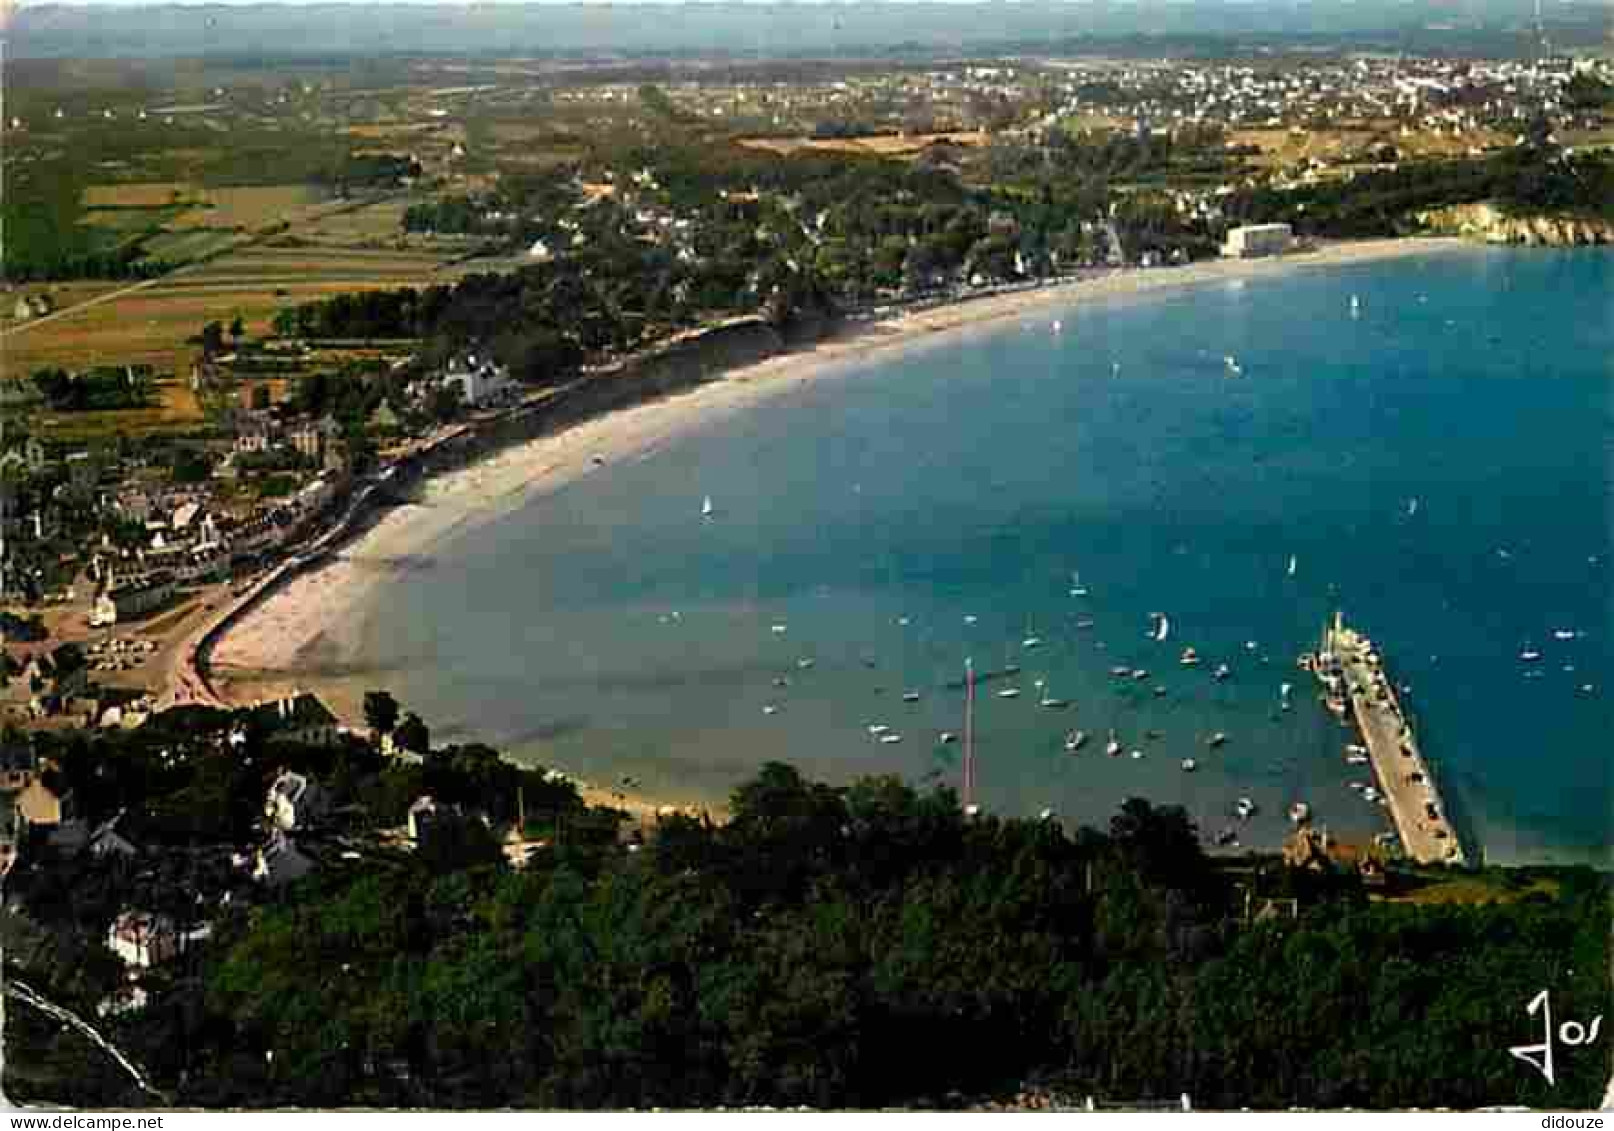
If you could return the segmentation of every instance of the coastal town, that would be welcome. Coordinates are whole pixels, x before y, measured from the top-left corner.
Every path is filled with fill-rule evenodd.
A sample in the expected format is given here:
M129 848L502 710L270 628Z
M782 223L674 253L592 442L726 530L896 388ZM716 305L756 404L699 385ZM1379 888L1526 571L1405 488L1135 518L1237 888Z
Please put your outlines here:
M369 77L317 67L203 69L207 79L156 92L108 73L80 90L46 59L23 59L43 81L5 93L6 185L41 218L7 234L0 391L0 867L4 974L73 1021L29 1031L67 1066L20 1079L40 1103L77 1072L108 1102L234 1104L251 1088L284 1103L662 1103L678 1095L676 1071L636 1091L619 1077L555 1074L531 1091L470 1030L424 1035L461 992L400 975L384 991L410 1004L316 1038L287 1007L320 892L350 918L321 945L362 947L383 907L405 906L410 925L375 928L459 955L474 923L511 933L555 874L597 877L651 856L654 884L683 884L725 859L721 896L768 926L762 908L885 882L865 861L935 851L1002 864L1041 852L1083 869L1060 901L1147 920L1153 964L1200 960L1218 937L1307 928L1351 908L1583 897L1582 877L1496 877L1445 801L1373 641L1337 623L1306 662L1323 688L1316 707L1355 724L1379 835L1338 838L1299 804L1281 843L1240 845L1231 832L1248 800L1207 828L1135 798L1081 849L941 792L945 814L895 778L823 786L770 762L719 811L647 796L630 773L588 783L561 768L518 764L472 735L434 736L431 720L377 685L340 704L315 686L311 650L359 590L353 557L472 468L501 503L609 469L685 428L704 405L752 406L828 367L963 326L1037 318L1056 305L1381 260L1466 242L1568 246L1614 243L1614 59L1551 40L1539 24L1496 57L1339 51L1287 55L991 54L960 59L549 64L377 60ZM581 965L603 923L643 908L544 909L546 937L499 936L504 952ZM833 1104L837 1087L804 1068L798 1077L695 1094ZM168 1029L202 1014L252 1053L198 1052ZM96 1051L152 1033L152 1080ZM532 1013L571 1009L560 977ZM735 1025L758 989L718 1010ZM319 1084L314 1046L342 1069ZM1117 892L1168 889L1158 908ZM907 1099L863 1082L860 1097ZM969 1086L999 1089L1011 1067Z

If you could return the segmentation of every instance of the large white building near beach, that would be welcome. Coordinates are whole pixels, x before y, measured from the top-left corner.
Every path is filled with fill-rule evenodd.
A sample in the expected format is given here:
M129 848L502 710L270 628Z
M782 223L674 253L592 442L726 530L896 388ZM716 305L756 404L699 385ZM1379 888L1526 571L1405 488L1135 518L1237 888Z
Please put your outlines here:
M1229 230L1222 251L1223 257L1236 258L1248 258L1281 254L1289 249L1292 239L1291 225L1284 223L1267 224L1240 226Z

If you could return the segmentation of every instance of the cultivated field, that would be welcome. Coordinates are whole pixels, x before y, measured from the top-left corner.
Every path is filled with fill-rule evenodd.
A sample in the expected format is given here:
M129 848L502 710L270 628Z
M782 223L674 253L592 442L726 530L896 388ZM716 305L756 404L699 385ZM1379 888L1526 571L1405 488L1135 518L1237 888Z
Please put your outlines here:
M1270 168L1289 167L1312 158L1336 162L1344 155L1361 152L1374 145L1387 144L1394 146L1403 158L1465 155L1471 147L1486 148L1507 144L1512 141L1493 131L1473 131L1461 137L1443 135L1427 130L1417 130L1403 136L1391 123L1364 123L1355 127L1294 133L1284 128L1235 130L1228 135L1229 144L1258 146L1262 152L1260 157L1251 159L1254 164Z
M175 220L174 227L194 228L198 227L258 229L274 223L294 221L307 207L324 202L329 196L321 189L307 185L266 185L207 189L190 198L199 200L200 206L187 211Z

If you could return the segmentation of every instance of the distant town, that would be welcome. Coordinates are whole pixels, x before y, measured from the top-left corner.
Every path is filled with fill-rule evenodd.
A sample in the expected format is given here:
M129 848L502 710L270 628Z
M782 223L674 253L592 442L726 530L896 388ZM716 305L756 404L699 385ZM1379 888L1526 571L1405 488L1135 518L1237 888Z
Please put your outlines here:
M929 850L1007 868L1031 859L1082 862L1086 887L1027 895L1024 922L1067 899L1095 939L1107 930L1095 906L1148 923L1151 963L1194 963L1253 924L1312 929L1310 910L1350 923L1358 899L1488 903L1521 918L1550 899L1555 931L1598 911L1586 876L1449 877L1339 850L1309 834L1233 874L1215 873L1176 816L1129 809L1100 844L1041 843L1032 823L987 836L887 781L836 791L771 767L734 795L732 833L695 814L633 805L629 780L590 794L561 770L518 766L479 742L433 743L429 723L378 686L352 720L308 690L264 699L234 692L210 667L217 638L285 582L319 567L431 476L600 412L878 323L1012 293L1236 259L1298 256L1348 240L1442 235L1529 246L1614 243L1614 59L1533 41L1508 59L1312 51L1242 58L996 57L894 61L599 62L385 58L258 67L222 58L164 73L157 64L7 59L4 294L0 309L0 620L4 629L0 813L6 971L73 1003L82 1028L153 1037L153 1079L131 1082L78 1036L19 1020L56 1069L7 1067L6 1091L48 1103L80 1073L99 1102L233 1104L256 1094L283 1103L676 1103L675 1073L639 1086L560 981L533 992L532 1017L566 1017L602 1044L527 1051L553 1073L531 1089L470 1030L447 1030L454 992L396 976L397 1018L344 1001L339 1035L253 986L286 986L312 959L294 939L316 901L344 909L344 972L373 937L410 936L473 995L472 922L541 962L592 962L598 923L644 909L564 903L526 940L512 924L542 900L502 876L575 868L589 882L650 847L674 861L645 891L704 884L762 920L763 889L794 917L816 892L893 891L868 862L838 855L842 832L919 874ZM737 1043L690 1070L692 1102L905 1102L943 1090L805 1064L820 1032L803 1030L800 1073L727 1090L700 1073L748 1063ZM994 1035L1024 1002L1008 980L955 1010ZM250 1066L175 1037L183 1013L242 1040ZM951 873L935 883L934 931L981 910ZM1375 1077L1341 1086L1338 1103L1405 1103L1413 1093ZM762 973L709 1013L734 1026L764 998ZM1089 1094L1107 1081L1072 1038L1070 1094ZM1036 999L1051 1032L1083 1010L1076 988L1055 1004ZM315 1053L340 1059L343 1093L322 1091ZM1042 1060L970 1078L977 1098ZM1121 941L1101 939L1089 973L1127 961ZM409 901L410 924L377 926L389 901ZM1136 1064L1107 1082L1137 1092L1149 1074ZM613 1066L588 1079L569 1058ZM645 984L634 994L706 994Z

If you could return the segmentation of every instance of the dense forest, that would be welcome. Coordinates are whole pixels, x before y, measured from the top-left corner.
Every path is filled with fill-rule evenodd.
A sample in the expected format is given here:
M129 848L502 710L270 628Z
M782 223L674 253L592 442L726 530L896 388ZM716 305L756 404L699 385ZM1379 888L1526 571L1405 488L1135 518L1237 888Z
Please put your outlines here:
M11 900L58 941L9 951L59 972L48 993L86 1010L120 975L95 943L114 910L132 901L213 925L209 943L146 979L147 1007L104 1022L175 1103L214 1106L644 1107L766 1104L954 1106L1031 1087L1106 1100L1176 1099L1206 1107L1590 1106L1602 1090L1602 1057L1560 1049L1555 1089L1505 1051L1535 1036L1523 1005L1548 986L1565 1016L1596 1013L1607 1000L1609 889L1587 869L1491 875L1504 901L1462 907L1371 900L1352 873L1293 872L1270 858L1209 859L1184 812L1130 799L1104 831L964 814L950 789L921 793L890 777L831 787L773 763L733 791L727 823L664 816L644 842L619 840L614 815L589 809L547 773L516 770L487 747L433 747L423 722L382 701L374 715L425 761L389 763L356 739L337 751L263 750L251 733L227 755L208 755L199 736L229 720L199 709L147 736L57 740L63 771L101 813L148 810L142 840L179 846L250 832L267 777L283 764L321 775L362 828L390 825L422 790L510 821L519 785L526 819L550 844L514 872L480 833L429 853L389 849L356 833L339 841L354 850L287 888L221 904L214 897L231 883L194 851L129 865L110 858L36 863L13 878ZM26 1011L11 1011L8 1093L49 1088L16 1064L70 1064L80 1102L144 1103L106 1062ZM1292 899L1295 915L1251 914Z

